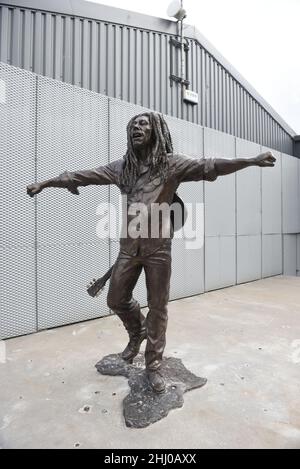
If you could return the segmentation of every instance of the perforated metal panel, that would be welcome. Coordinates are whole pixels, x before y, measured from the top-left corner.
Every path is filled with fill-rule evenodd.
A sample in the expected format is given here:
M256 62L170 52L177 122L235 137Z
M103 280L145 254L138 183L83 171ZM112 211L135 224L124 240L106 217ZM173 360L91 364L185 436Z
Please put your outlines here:
M274 168L262 168L262 230L263 234L274 234L282 232L282 171L281 154L273 150L272 151L277 160ZM265 152L270 149L263 147L261 151Z
M296 276L297 270L297 235L283 235L283 261L284 259L283 266L283 274L289 276Z
M237 236L237 284L242 283L260 279L262 276L262 256L261 258L262 240L261 235L250 236Z
M184 229L175 233L175 238L172 243L172 272L170 290L170 299L173 300L193 295L199 294L204 292L204 222L203 189L203 181L180 184L178 194L185 203L188 214ZM176 131L172 135L177 136ZM194 239L190 236L194 233ZM189 233L191 227L191 235Z
M214 236L235 235L236 231L236 203L235 199L236 181L236 175L232 174L225 177L220 176L214 183L208 182L204 182L205 194L205 232L206 236ZM209 129L204 129L204 156L207 158L226 158L230 159L235 158L235 138L229 135Z
M278 235L263 235L262 240L262 277L268 277L283 274L282 235L280 234Z
M283 219L283 232L287 234L298 233L300 232L300 205L299 182L299 160L289 155L282 153L282 175Z
M236 236L223 236L221 237L206 237L205 242L205 291L213 290L233 285L236 283Z
M56 176L66 170L73 171L81 169L90 169L108 163L108 98L89 91L60 82L40 77L38 84L38 127L37 140L38 144L37 171L37 180L43 180ZM44 191L38 198L38 241L40 245L49 245L67 243L97 243L96 228L97 218L96 211L98 203L108 200L108 186L90 186L79 188L80 196L76 196L64 189L51 188Z
M91 186L87 188L79 188L80 196L74 196L65 189L47 189L38 198L37 212L38 218L37 232L38 236L38 324L40 329L84 320L109 314L104 297L92 300L85 291L86 284L94 278L102 276L109 267L109 242L97 239L96 232L97 219L96 211L97 205L108 200L108 186ZM37 169L38 180L48 179L66 170L90 169L108 163L108 99L97 94L45 78L39 78L38 86Z
M107 315L109 311L106 305L106 295L104 291L99 298L91 298L86 291L86 286L93 278L102 276L109 269L108 254L108 242L100 242L96 244L76 244L49 246L40 246L38 250L38 326L40 330L61 325L73 323Z
M36 331L36 308L35 301L36 297L35 280L35 202L26 195L26 185L35 181L35 140L36 96L36 77L32 74L0 63L1 98L0 103L0 171L2 178L0 189L1 206L0 211L1 224L0 237L1 259L0 281L1 297L0 332L0 338L6 338Z
M190 122L170 117L171 116L164 116L167 122L169 127L173 143L174 151L176 153L180 153L192 157L199 158L203 157L203 128Z
M193 295L204 293L204 209L203 205L204 199L203 195L204 189L204 181L183 183L179 188L178 193L186 205L188 213L185 229L175 234L182 237L173 240L172 249L172 272L170 290L170 299L173 300ZM166 116L173 142L175 153L180 153L190 157L200 158L203 157L203 128L191 123ZM195 234L195 239L188 239L189 226ZM199 204L196 209L196 204Z
M235 138L231 135L211 129L205 127L204 132L204 151L205 157L222 158L230 158L230 159L235 157Z
M0 63L0 79L2 83L2 99L0 103L0 166L1 174L4 175L0 188L1 201L5 200L5 204L1 203L1 219L6 221L1 225L0 240L0 246L34 245L34 232L35 214L34 201L26 196L26 185L35 181L35 132L36 110L36 76L27 72L19 70L13 67L6 66Z
M262 205L261 194L261 168L257 167L250 167L237 172L237 235L253 235L261 233L262 228L261 203ZM249 158L257 156L262 151L259 145L244 140L238 139L236 141L236 154L237 158Z
M0 280L1 284L0 307L0 340L20 335L28 334L36 331L36 305L35 282L35 259L33 246L0 246L0 263L1 267Z

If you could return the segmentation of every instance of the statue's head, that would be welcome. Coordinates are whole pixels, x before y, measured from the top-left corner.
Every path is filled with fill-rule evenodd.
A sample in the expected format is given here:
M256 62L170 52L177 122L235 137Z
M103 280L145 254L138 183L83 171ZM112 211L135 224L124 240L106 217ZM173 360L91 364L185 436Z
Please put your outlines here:
M142 150L147 150L148 157L150 161L150 170L151 174L159 174L164 180L167 174L169 166L169 158L173 153L173 147L170 132L167 124L162 114L155 112L144 112L133 117L129 122L127 126L127 151L124 157L124 164L120 182L126 192L130 191L133 187L139 175L139 158Z
M151 147L153 144L153 128L150 116L148 112L144 114L140 114L136 116L130 121L130 125L128 130L131 143L132 147L137 150L147 147Z
M128 146L127 151L137 152L144 147L148 147L152 149L152 154L164 153L168 154L173 152L172 142L168 126L163 116L156 112L144 112L133 117L129 122L127 128L127 142Z

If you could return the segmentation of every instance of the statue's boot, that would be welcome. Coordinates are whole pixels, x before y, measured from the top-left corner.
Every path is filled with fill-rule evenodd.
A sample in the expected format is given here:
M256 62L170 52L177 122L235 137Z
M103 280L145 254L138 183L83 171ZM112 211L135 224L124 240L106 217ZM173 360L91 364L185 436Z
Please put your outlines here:
M122 359L129 362L139 353L142 342L147 338L147 332L145 324L145 318L141 312L138 303L135 308L129 312L124 314L125 313L119 315L128 333L129 337L129 341L126 347L121 354Z
M135 334L133 334L129 333L129 341L126 347L122 353L121 355L124 361L132 361L135 356L139 353L142 342L147 338L147 334L146 329L142 329L139 333Z
M159 394L164 393L166 389L166 385L165 380L160 370L147 370L147 375L149 383L154 392L159 393Z

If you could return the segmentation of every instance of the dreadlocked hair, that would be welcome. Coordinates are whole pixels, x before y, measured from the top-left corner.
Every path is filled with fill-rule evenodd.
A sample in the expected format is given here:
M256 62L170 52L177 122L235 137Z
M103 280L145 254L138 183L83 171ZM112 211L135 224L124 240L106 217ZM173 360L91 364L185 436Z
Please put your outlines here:
M164 118L161 114L154 112L146 112L134 116L129 122L127 126L127 151L124 157L124 163L122 172L120 176L120 185L125 192L130 193L138 178L139 174L139 159L135 153L131 135L131 127L136 118L142 116L148 116L152 129L152 145L150 157L150 176L160 176L164 182L165 181L169 170L169 156L173 154L173 147L170 132L167 124Z

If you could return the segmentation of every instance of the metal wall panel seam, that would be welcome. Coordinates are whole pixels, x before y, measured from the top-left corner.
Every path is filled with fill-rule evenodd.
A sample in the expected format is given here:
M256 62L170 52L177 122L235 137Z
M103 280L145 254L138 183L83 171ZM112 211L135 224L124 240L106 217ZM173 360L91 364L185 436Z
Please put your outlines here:
M238 212L237 193L237 176L235 173L235 248L236 256L235 262L236 266L235 271L236 275L235 282L236 286L238 283L238 224L237 220L238 216ZM234 138L235 143L234 148L235 146L235 153L234 157L237 158L237 137Z
M284 272L284 226L283 222L284 218L283 209L283 153L281 153L281 215L282 213L281 220L281 230L282 248L282 275Z
M108 113L107 118L108 122L107 131L108 151L108 163L112 163L111 156L111 142L110 137L111 117L111 98L108 98L108 105L107 109ZM109 257L109 265L112 266L112 254L111 243L112 245L111 239L108 239ZM110 184L108 194L109 199L108 201L110 205L112 199L111 194L112 187ZM111 216L110 209L108 215L109 226L111 226Z
M260 172L260 193L261 199L260 203L261 207L260 209L261 217L261 278L263 278L263 236L263 222L262 218L263 202L263 198L262 187L263 181L262 172L262 168L258 168ZM262 153L262 146L260 146L260 153Z
M38 215L38 200L35 196L34 204L35 216L34 214L35 220L35 244L34 248L35 254L34 252L35 260L35 299L36 321L36 332L38 331L38 327L39 323L38 318L38 223L37 219ZM39 79L38 75L36 75L35 106L35 182L38 182L38 176L37 174L38 170L37 166L38 162L37 163L38 153L38 99Z
M203 277L204 293L206 290L206 277L205 273L206 257L205 247L206 231L206 210L205 189L205 184L203 181L202 185L203 197L203 228L204 238L203 255ZM202 153L203 157L206 157L205 152L205 134L203 126L202 129Z

